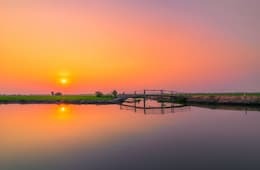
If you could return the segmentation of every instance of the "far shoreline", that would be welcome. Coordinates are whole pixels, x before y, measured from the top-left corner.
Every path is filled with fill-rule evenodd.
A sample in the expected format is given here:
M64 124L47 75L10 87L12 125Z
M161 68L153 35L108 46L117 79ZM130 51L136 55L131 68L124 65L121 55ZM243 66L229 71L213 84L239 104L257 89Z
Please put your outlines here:
M195 104L204 105L218 105L237 106L256 106L260 107L260 94L258 93L252 93L248 94L244 93L227 93L217 94L211 93L213 94L192 94L188 95L185 97L185 101L186 103L191 105Z
M0 105L7 104L58 104L56 105L64 104L85 105L83 104L104 105L121 104L128 98L123 95L119 96L107 95L98 96L94 95L62 95L58 96L48 95L0 95ZM184 104L188 106L197 105L206 106L210 105L215 106L230 106L253 107L260 107L260 93L251 94L233 93L205 93L197 94L180 94L172 101L166 100L163 102L168 102L179 103Z

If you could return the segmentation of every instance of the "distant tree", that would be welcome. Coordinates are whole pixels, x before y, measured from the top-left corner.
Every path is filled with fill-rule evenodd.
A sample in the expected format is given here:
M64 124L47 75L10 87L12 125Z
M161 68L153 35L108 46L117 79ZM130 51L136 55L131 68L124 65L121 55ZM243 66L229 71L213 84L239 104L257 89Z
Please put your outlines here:
M57 92L56 91L55 96L62 96L62 93L61 92Z
M96 97L103 97L104 95L102 92L98 91L94 94L96 94Z
M55 94L53 90L51 93L51 96L54 96Z
M118 92L115 90L113 90L112 93L113 97L117 97L118 96Z

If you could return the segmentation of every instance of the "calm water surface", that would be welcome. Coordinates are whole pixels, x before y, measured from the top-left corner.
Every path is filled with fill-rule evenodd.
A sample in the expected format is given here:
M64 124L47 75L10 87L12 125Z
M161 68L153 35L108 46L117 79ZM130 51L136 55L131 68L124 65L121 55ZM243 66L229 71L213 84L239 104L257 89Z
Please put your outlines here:
M202 169L228 169L260 169L260 111L228 110L220 109L216 110L194 107L188 107L179 109L157 110L150 110L145 113L141 110L135 110L114 105L105 106L85 105L0 105L0 170L98 170L145 170Z

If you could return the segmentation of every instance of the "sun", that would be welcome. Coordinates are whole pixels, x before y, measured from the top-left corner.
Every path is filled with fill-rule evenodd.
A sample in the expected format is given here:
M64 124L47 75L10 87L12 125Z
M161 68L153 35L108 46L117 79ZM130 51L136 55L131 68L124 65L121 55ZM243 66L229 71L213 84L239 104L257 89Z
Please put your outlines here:
M68 84L68 82L69 82L67 78L61 78L60 81L61 84L64 85Z

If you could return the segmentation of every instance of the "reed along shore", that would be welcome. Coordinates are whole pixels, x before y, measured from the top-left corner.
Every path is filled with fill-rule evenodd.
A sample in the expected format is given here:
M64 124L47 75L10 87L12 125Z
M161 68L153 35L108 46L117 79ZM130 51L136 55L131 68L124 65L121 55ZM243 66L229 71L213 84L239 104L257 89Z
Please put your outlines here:
M238 105L245 106L243 105L251 106L249 105L255 106L259 106L260 108L260 93L251 93L247 94L237 93L228 94L222 93L224 94L191 94L186 96L185 99L187 100L185 100L187 104L208 104L227 105Z

